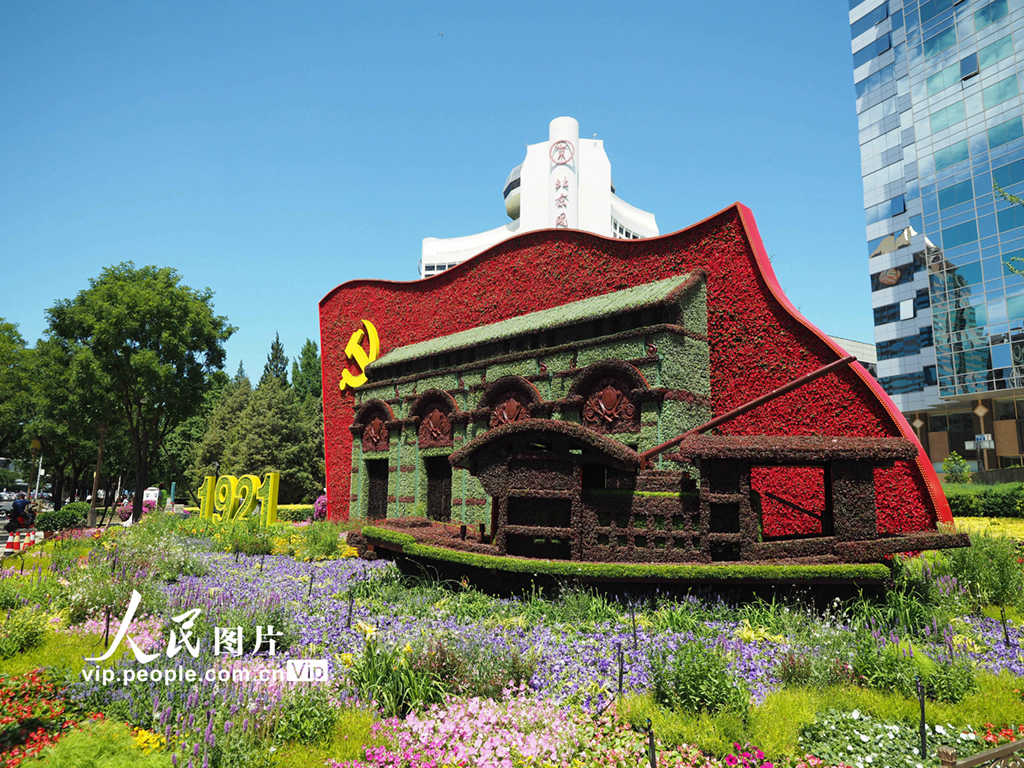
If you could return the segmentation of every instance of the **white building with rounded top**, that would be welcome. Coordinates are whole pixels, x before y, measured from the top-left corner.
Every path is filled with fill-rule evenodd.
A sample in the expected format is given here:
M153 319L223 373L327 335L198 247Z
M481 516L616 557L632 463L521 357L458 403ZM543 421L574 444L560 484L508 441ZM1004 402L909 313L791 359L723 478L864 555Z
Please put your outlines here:
M654 214L633 206L616 195L612 182L610 163L601 140L579 138L579 123L574 118L562 116L550 121L548 140L527 146L525 159L510 172L503 188L505 209L510 221L493 229L466 236L447 238L424 237L419 269L421 278L435 275L513 236L530 231L555 228L578 229L613 238L632 239L656 236L659 232Z

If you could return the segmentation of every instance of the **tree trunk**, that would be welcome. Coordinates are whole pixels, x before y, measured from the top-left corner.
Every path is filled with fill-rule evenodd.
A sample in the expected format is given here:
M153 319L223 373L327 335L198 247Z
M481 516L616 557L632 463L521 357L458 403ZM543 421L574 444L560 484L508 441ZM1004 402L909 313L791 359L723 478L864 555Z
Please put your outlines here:
M135 492L132 509L132 522L138 522L141 517L142 511L143 494L146 486L146 478L148 469L147 464L147 457L141 447L136 447L135 454L136 461Z
M107 429L106 425L102 424L99 428L99 435L96 464L93 479L90 506L88 517L88 527L95 527L96 523L96 509L103 452L104 440Z
M62 508L63 504L64 480L65 478L64 465L55 466L52 487L53 485L53 502L54 510L58 510Z

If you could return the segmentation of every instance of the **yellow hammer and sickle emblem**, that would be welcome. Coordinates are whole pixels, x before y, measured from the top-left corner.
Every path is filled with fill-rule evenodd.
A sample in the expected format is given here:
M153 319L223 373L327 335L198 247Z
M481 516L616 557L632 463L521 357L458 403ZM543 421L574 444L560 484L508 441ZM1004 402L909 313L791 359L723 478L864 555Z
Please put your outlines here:
M351 336L344 350L346 357L358 367L360 372L358 375L353 375L348 369L342 369L342 379L339 386L342 391L347 387L354 388L362 386L367 380L364 368L379 357L379 339L376 327L368 320L362 319L362 328L355 331ZM364 336L369 339L369 353L364 350L362 343Z

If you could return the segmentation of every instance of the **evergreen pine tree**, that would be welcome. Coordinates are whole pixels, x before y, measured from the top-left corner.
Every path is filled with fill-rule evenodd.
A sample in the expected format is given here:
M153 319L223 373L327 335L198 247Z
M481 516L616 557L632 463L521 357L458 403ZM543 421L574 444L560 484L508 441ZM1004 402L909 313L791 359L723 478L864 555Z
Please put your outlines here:
M300 402L304 403L309 398L319 399L321 395L321 367L317 344L313 340L307 338L301 349L297 359L292 363L292 385Z
M284 352L283 344L280 342L279 333L275 333L275 339L271 344L263 372L259 384L262 387L267 380L272 377L278 379L284 386L288 386L288 359Z

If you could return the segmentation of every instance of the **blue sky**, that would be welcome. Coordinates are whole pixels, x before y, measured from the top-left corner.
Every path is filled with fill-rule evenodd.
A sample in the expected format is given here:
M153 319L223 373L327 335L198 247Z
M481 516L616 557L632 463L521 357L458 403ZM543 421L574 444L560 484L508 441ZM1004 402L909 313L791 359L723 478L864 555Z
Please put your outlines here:
M45 308L83 288L106 265L124 260L176 267L188 285L214 289L216 310L240 328L228 343L228 370L242 362L257 376L276 330L293 358L306 336L318 340L317 301L336 284L358 277L414 279L423 237L466 235L504 223L501 185L528 145L546 138L549 119L564 114L578 118L582 136L603 138L620 196L656 214L662 233L681 229L738 200L751 207L782 286L805 315L830 334L873 340L847 12L841 2L733 0L729 3L498 3L188 2L170 3L20 3L7 6L0 30L0 115L0 256L1 316L16 323L30 344L43 332Z

